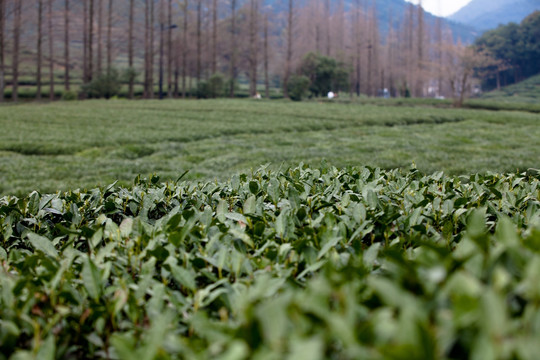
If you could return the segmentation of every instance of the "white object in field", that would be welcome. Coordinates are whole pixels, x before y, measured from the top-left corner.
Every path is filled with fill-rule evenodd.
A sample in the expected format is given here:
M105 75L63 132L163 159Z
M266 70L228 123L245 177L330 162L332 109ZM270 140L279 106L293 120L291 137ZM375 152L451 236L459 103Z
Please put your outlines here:
M327 96L328 96L328 99L333 99L335 96L334 92L330 91Z

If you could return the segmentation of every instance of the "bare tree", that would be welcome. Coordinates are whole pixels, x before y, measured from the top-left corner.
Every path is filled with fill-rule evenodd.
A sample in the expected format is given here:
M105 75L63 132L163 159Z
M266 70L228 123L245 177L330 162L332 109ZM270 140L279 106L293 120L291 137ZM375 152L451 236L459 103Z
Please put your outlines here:
M395 35L395 31L393 25L393 17L391 13L389 21L389 29L386 42L387 48L387 59L386 64L388 76L389 86L388 84L390 95L395 97L395 73L397 65L395 62L395 46L396 42Z
M94 17L94 0L89 0L89 10L88 33L88 45L87 43L88 48L87 52L88 58L88 81L91 81L93 77L93 39Z
M165 19L164 20L165 15L164 10L164 0L159 0L159 27L160 31L159 36L159 79L158 83L159 89L159 99L163 99L163 86L164 58L163 60L164 54L164 36L165 29L164 25Z
M199 85L201 78L202 67L201 63L202 51L202 41L201 43L202 37L202 0L197 0L197 11L196 34L196 44L197 48L196 53L197 58L196 59L196 73L197 85Z
M134 46L133 41L134 19L134 0L130 0L129 5L129 13L128 46L128 64L130 72L134 71ZM132 75L129 78L128 90L130 99L134 98L134 79ZM145 36L146 34L146 26L145 28ZM146 42L145 45L146 47Z
M173 48L172 33L173 27L177 27L172 22L172 0L168 0L168 7L167 12L168 18L167 22L168 24L167 45L168 43L167 50L167 75L168 93L168 97L171 98L173 97L172 69L173 55Z
M153 100L154 94L154 59L155 61L154 52L154 26L155 22L154 11L154 1L152 0L150 3L150 17L149 21L150 31L149 54L149 67L148 71L149 77L149 98Z
M440 17L437 17L436 22L436 58L438 66L437 67L437 80L438 88L437 95L442 97L443 91L443 84L442 63L443 59L442 52L442 22Z
M212 4L212 74L215 74L217 71L217 30L218 8L218 2L217 0L213 0Z
M270 97L270 93L269 89L270 85L269 80L269 43L268 39L269 25L268 14L265 14L264 27L264 66L265 88L265 97L268 98Z
M49 38L48 40L49 48L49 96L50 100L54 100L54 95L55 97L54 90L54 47L53 24L53 18L52 20L53 12L53 0L48 0L48 32Z
M423 97L423 82L424 52L424 12L422 6L422 0L420 0L417 10L418 10L418 20L417 37L418 35L417 44L417 70L416 83L415 96L419 97Z
M374 42L377 23L375 18L376 14L374 4L372 4L371 11L368 17L368 32L369 30L367 48L368 52L367 65L367 94L372 97L373 93L373 82L375 70L374 69L375 65L374 60L374 50L375 44Z
M289 97L288 90L288 82L290 77L292 64L293 34L293 0L288 0L288 9L287 32L287 43L285 73L283 87L284 95L287 99Z
M183 5L183 13L184 17L183 26L182 54L182 98L186 98L186 89L187 67L187 63L188 41L187 43L188 35L188 21L189 17L188 0L184 0Z
M69 24L70 6L69 0L65 0L64 19L64 66L65 70L64 79L64 86L67 92L70 88L70 63L69 40L69 32L70 28Z
M237 50L236 39L236 0L231 0L231 44L230 53L231 51L230 60L230 86L229 93L230 97L235 97L236 68L236 54Z
M101 75L102 71L102 42L103 20L103 0L96 0L98 1L97 7L98 7L97 11L97 15L98 19L97 22L97 59L96 70L98 75Z
M88 66L88 5L87 0L82 0L83 8L83 29L82 33L83 43L83 83L85 84L89 81Z
M22 0L14 0L14 10L13 33L13 45L12 68L13 73L12 78L12 97L13 101L18 101L18 88L19 66L20 39L21 35L21 26Z
M356 77L355 82L356 93L359 97L361 93L361 72L362 68L361 67L362 45L360 14L361 16L361 0L356 0L356 7L354 10L354 19L355 17L354 26L354 33L356 49L356 54L355 61L356 59L355 68Z
M0 0L0 102L4 102L5 84L5 72L4 68L5 64L5 43L4 38L5 20L6 16L5 11L6 7L5 4L5 0Z
M43 31L42 27L43 19L43 0L38 0L38 12L37 17L38 15L37 34L37 49L36 47L37 52L36 87L36 97L39 101L41 99L42 85L42 79L41 81L42 73L42 47Z
M259 0L250 0L250 49L249 62L250 68L249 72L250 82L250 96L255 96L257 92L257 77L258 55L258 40L257 36L258 32Z
M145 68L145 89L144 94L145 98L153 98L154 92L154 82L153 78L154 60L154 34L153 30L154 22L154 9L153 0L145 0Z
M325 10L324 14L326 21L326 56L330 56L331 54L331 28L330 24L331 16L331 0L326 0L325 6Z
M174 49L174 97L178 97L180 92L179 80L180 80L181 52L181 47L180 36L177 36L174 41L175 44Z
M107 36L107 74L110 74L112 67L112 24L113 4L113 0L109 0L108 3L108 15Z
M312 19L313 22L315 27L314 31L315 33L315 47L317 55L322 53L321 38L322 34L321 23L321 12L320 7L321 5L320 0L317 0L310 4L313 8L314 13Z

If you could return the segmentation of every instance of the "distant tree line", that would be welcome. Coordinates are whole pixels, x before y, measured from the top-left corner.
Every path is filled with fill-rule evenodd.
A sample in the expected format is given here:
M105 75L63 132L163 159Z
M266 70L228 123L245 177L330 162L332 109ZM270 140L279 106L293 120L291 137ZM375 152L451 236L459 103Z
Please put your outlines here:
M385 88L393 96L452 96L469 90L465 85L456 86L454 77L463 75L447 69L457 69L464 46L454 42L452 34L439 20L434 24L426 24L422 7L410 4L406 12L389 19L388 34L380 34L374 1L368 0L355 0L346 11L343 0L311 0L300 7L298 0L281 0L285 12L276 12L262 0L0 0L0 101L7 97L17 100L23 88L27 93L33 88L38 99L44 95L51 99L76 91L81 97L111 97L120 91L119 82L126 90L123 95L129 98L180 97L238 96L241 82L244 96L253 96L260 92L267 97L271 97L271 89L279 88L285 97L289 97L289 82L293 79L314 96L323 95L329 89L357 95L376 96Z
M495 61L488 63L487 66L482 66L477 69L484 80L485 87L489 89L498 88L521 81L529 77L540 73L540 11L536 11L521 22L521 24L511 23L507 25L502 25L495 29L487 32L475 41L475 46L479 51L483 51L490 54Z

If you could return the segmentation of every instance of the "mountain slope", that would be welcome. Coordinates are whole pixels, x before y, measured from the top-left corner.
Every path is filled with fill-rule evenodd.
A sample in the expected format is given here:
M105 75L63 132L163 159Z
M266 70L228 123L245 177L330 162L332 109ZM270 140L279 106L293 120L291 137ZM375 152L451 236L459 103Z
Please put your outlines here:
M403 0L376 0L377 18L382 36L386 35L389 27L390 19L393 25L397 30L405 14L407 9L411 4ZM467 43L471 43L479 34L477 30L465 24L459 23L450 19L443 18L443 24L451 29L456 39L458 38ZM265 0L265 5L271 7L274 12L287 12L287 2L282 0ZM436 21L437 17L427 12L425 14L425 20L427 24L434 25ZM344 7L346 12L356 5L356 0L343 0ZM307 4L310 0L295 0L295 6L301 7ZM338 0L332 0L332 8L336 8L338 4ZM372 3L364 0L363 4ZM247 0L243 0L241 3L247 2ZM493 0L496 1L507 1L505 0Z
M528 15L536 10L540 10L540 0L473 0L472 2L454 14L449 17L449 19L458 22L471 26L480 30L488 30L496 27L501 24L505 24L511 22L519 23Z

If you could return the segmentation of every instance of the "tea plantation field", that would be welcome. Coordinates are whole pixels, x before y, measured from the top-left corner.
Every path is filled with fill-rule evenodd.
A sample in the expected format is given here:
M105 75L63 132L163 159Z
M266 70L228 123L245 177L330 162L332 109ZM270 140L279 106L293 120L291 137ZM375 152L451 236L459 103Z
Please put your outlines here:
M390 171L368 168L301 167L277 172L262 168L247 175L238 175L225 182L160 182L159 178L139 179L128 188L117 185L86 191L75 190L46 196L33 192L24 198L4 197L0 201L0 359L307 359L537 359L540 350L540 175L536 170L521 174L456 177L435 173L426 177L414 168Z
M23 195L35 190L42 192L103 186L118 180L123 184L130 184L135 176L156 173L163 179L174 180L188 169L187 179L211 179L226 180L230 175L269 163L275 169L282 165L295 166L302 162L318 166L324 158L335 167L369 165L388 169L416 164L422 172L444 171L448 174L467 174L486 171L511 172L539 167L540 149L540 115L526 112L463 110L423 106L421 102L412 102L397 106L304 102L228 100L204 101L103 101L35 103L0 106L0 195L14 194Z
M0 360L105 359L321 360L326 359L480 359L537 360L540 353L540 141L539 115L528 107L512 106L529 111L496 111L444 108L446 103L411 101L349 103L219 100L211 101L98 101L0 106L0 288Z

